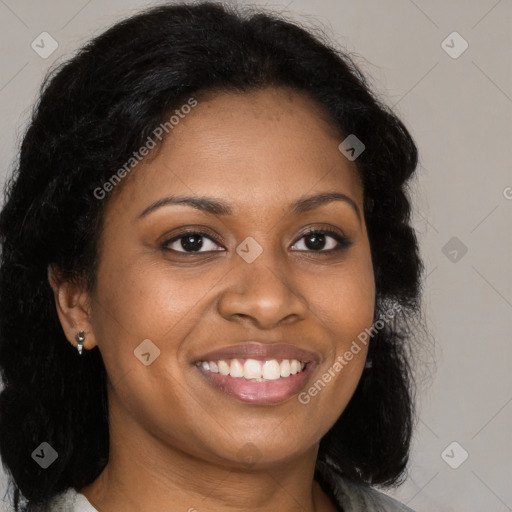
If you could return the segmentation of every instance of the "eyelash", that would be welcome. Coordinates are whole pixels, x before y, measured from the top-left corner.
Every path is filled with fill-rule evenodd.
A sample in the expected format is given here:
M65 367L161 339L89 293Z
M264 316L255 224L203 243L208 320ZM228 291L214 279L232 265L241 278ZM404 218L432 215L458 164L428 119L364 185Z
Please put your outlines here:
M303 233L293 245L309 235L314 234L326 234L333 238L337 241L338 246L332 249L326 250L301 250L297 252L302 252L330 254L350 247L353 243L346 237L341 235L335 230L328 228L313 228ZM203 254L217 251L205 251L201 252L195 251L176 251L173 249L169 249L168 245L190 235L199 235L207 238L213 241L215 244L220 245L220 243L211 233L192 229L184 231L162 243L161 248L164 250L181 254L190 254L192 255Z

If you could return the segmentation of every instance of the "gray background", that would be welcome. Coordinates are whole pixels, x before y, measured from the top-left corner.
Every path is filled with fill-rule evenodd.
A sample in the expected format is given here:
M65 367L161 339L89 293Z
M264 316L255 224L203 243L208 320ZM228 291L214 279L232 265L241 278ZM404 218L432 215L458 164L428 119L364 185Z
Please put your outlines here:
M393 105L416 139L422 160L411 191L414 197L414 219L427 269L425 287L425 311L436 349L428 348L420 362L421 385L419 400L420 418L414 441L409 476L405 484L391 493L419 512L436 511L493 512L512 511L512 442L510 438L512 414L511 330L512 296L512 231L509 226L512 212L512 58L511 0L453 1L394 0L390 1L290 0L253 3L283 12L309 26L321 26L332 40L352 53L387 103ZM0 0L1 73L0 77L1 131L0 180L4 183L41 80L49 67L66 59L80 45L117 20L155 2L110 0L107 5L99 0L54 0L43 2ZM44 60L31 47L31 43L45 30L59 43L56 51ZM457 59L448 55L463 49L459 36L445 38L456 30L470 46ZM0 475L0 492L5 485L6 475ZM470 456L460 465L464 449Z

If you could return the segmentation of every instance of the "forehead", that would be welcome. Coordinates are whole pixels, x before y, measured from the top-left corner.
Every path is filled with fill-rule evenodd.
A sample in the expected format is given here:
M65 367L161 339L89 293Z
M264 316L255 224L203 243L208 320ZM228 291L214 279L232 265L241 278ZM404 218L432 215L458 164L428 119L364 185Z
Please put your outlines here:
M270 201L287 202L291 197L302 196L316 187L334 189L360 197L362 190L355 163L347 160L337 148L343 137L329 121L325 112L306 94L285 88L269 88L245 93L217 92L197 96L197 105L188 113L182 115L153 158L139 163L128 177L122 201L128 208L153 201L166 193L185 193L189 195L208 195L226 198L228 202L256 208Z

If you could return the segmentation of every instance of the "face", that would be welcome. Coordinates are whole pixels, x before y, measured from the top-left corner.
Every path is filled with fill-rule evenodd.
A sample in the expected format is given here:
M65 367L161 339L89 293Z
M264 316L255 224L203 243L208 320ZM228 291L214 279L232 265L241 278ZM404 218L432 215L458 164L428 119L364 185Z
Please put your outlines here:
M353 393L363 370L366 352L364 345L349 362L344 356L360 333L373 324L375 291L371 255L363 214L363 192L354 162L349 162L337 148L342 140L308 96L285 89L268 89L249 93L220 93L201 99L191 112L180 120L152 160L139 163L108 202L103 229L96 290L92 293L90 327L108 372L110 414L119 419L118 424L134 424L170 447L227 466L241 464L248 449L256 452L259 465L271 464L294 457L316 444L342 413ZM287 373L285 358L295 354L289 350L270 354L277 362L266 363L269 380L258 382L214 372L216 364L196 366L206 353L234 345L244 366L248 359L265 360L265 350L280 342L307 352L299 357L308 362L303 372L280 378ZM170 197L207 197L225 205L225 211L162 201ZM335 192L342 199L313 203L293 209L291 205L306 197ZM332 370L337 358L343 358L342 370ZM260 355L246 351L250 341ZM321 378L316 393L307 392ZM230 373L238 371L228 359Z

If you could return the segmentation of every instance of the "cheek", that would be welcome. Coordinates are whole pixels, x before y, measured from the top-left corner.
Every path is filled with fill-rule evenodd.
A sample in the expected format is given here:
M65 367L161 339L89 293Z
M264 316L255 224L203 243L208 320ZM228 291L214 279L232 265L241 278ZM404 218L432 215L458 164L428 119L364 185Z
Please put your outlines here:
M114 319L119 325L113 325L113 329L124 329L129 331L128 335L136 337L152 335L156 337L161 337L189 312L207 292L210 286L207 278L183 279L184 272L166 267L164 263L156 263L139 256L131 261L127 259L118 263L105 261L97 280L101 285L97 293L108 310L105 319L107 324L111 324ZM108 312L112 313L113 318L108 318Z
M183 339L194 325L198 324L204 311L204 303L221 276L214 272L196 273L190 277L183 271L170 269L164 262L149 262L140 257L131 261L127 258L121 263L119 258L109 260L105 258L98 272L98 287L93 309L94 329L100 350L108 370L114 372L113 377L140 364L134 357L134 351L144 340L149 339L154 343L168 362L175 361L179 350L179 340Z
M358 335L373 324L374 316L375 291L372 273L364 272L358 272L347 277L331 288L332 296L337 298L335 307L336 311L333 310L333 322L334 328L340 335L340 342L338 346L338 350L344 350L350 345L353 340L357 340Z
M373 270L370 260L364 256L359 259L357 255L354 259L331 273L315 286L316 299L311 302L316 303L322 322L336 338L336 350L337 354L346 350L351 344L352 340L356 340L359 334L372 326L374 318L375 298L375 286Z
M316 381L302 398L302 404L317 401L317 406L323 410L322 415L330 422L334 423L347 405L355 390L362 374L368 349L369 338L366 333L372 328L374 317L375 287L372 265L363 258L356 263L339 268L327 281L323 279L321 288L316 287L317 307L316 316L320 318L326 330L332 338L331 350L323 364Z
M188 280L178 277L179 272L171 272L157 264L125 261L122 266L105 261L98 274L98 288L93 315L95 319L94 330L113 392L108 395L129 410L148 430L166 426L170 431L179 433L180 421L191 414L182 398L187 394L179 367L178 358L181 340L185 339L192 327L200 322L202 298L206 300L208 292L217 280L201 279ZM155 417L155 411L159 411L161 423L151 424ZM142 354L149 352L149 364L145 366ZM114 406L111 411L117 411L120 406Z

